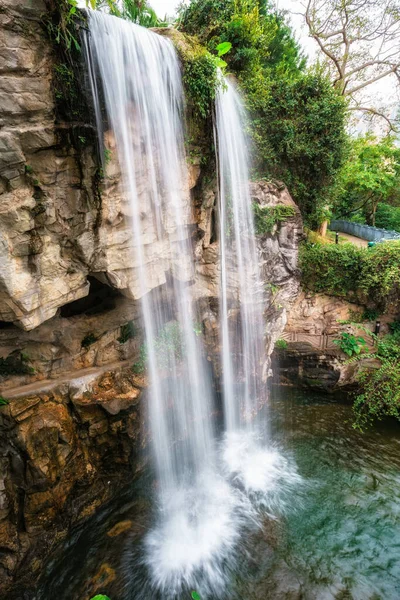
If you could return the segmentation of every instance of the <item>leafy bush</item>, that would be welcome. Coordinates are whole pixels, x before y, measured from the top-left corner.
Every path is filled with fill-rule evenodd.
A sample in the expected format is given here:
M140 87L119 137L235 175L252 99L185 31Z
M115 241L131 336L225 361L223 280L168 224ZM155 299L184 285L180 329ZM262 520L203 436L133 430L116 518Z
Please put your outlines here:
M381 312L375 309L368 308L366 309L365 309L361 315L361 316L362 321L366 321L369 322L376 321L379 317Z
M382 313L391 302L398 302L400 286L400 241L378 244L372 248L359 248L351 244L336 245L332 244L303 244L300 250L300 265L302 272L302 283L307 290L342 297L352 296L353 301L359 299L361 303L373 303Z
M352 334L346 332L342 332L339 339L334 341L333 343L339 346L340 350L346 354L351 357L355 355L359 355L362 351L362 350L366 349L366 344L365 339L361 337L357 337Z
M300 253L300 267L302 271L302 282L304 287L311 291L342 297L347 297L349 293L356 290L360 281L362 269L362 254L363 250L352 244L345 244L341 245L331 244L312 244L306 243L301 246Z
M257 170L259 174L277 178L285 182L309 225L314 229L325 216L324 210L334 190L333 184L346 156L347 140L344 128L345 120L345 104L326 78L319 73L310 71L290 78L263 79L251 78L243 82L251 118L251 132L257 151Z
M399 298L400 286L400 241L378 244L371 249L364 249L362 252L362 267L361 278L359 282L359 287L367 296L375 301L376 305L384 310L392 299L395 301Z
M211 115L212 108L216 95L217 89L222 83L218 74L218 70L220 58L211 54L207 49L199 44L195 39L185 36L184 40L177 38L176 47L182 62L183 72L183 81L187 97L193 110L195 117L204 119Z
M380 420L386 416L390 416L400 420L400 360L385 360L380 368L376 369L365 369L360 373L358 382L360 387L361 392L356 398L353 408L355 415L355 427L361 429L369 425L375 420Z
M293 206L282 205L272 206L261 206L257 203L253 203L254 220L255 230L258 235L263 235L272 232L275 225L285 221L296 214Z

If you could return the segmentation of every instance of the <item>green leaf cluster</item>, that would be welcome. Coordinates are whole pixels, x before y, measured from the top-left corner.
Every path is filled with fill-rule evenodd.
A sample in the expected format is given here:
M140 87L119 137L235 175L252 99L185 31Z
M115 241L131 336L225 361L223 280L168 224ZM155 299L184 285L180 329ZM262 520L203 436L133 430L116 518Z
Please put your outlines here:
M385 417L389 416L400 420L400 361L397 359L389 359L382 362L381 368L373 369L365 369L361 371L358 380L360 391L355 400L353 407L355 418L354 428L363 429L376 420L380 420Z
M383 311L392 303L398 303L400 296L400 242L389 242L378 244L372 248L359 248L351 244L344 244L340 245L332 244L304 243L300 250L300 267L302 271L302 283L306 290L341 297L347 297L364 304L370 304Z
M213 104L216 97L217 90L222 83L219 73L220 63L222 59L218 56L213 55L203 46L198 43L195 39L185 35L182 42L181 39L176 45L182 63L183 73L183 81L187 98L195 120L202 120L211 116Z
M386 203L380 202L377 206L375 216L375 226L379 228L400 232L400 206L393 206ZM400 181L398 190L400 191Z
M394 218L398 228L400 224L400 209L395 207L400 205L400 150L395 139L391 136L379 139L369 133L365 135L354 139L349 139L349 155L341 170L337 184L336 197L333 208L334 215L339 218L351 218L358 217L362 222L390 229L395 227L389 221ZM381 209L379 209L380 203L384 203ZM393 207L392 212L389 207Z
M293 206L282 205L270 206L261 206L257 203L253 203L254 220L255 230L257 235L264 235L272 232L275 226L287 220L296 214Z
M367 348L365 338L358 336L354 336L353 334L346 332L342 332L339 339L332 342L337 345L340 349L344 353L351 357L355 355L359 355L361 352Z

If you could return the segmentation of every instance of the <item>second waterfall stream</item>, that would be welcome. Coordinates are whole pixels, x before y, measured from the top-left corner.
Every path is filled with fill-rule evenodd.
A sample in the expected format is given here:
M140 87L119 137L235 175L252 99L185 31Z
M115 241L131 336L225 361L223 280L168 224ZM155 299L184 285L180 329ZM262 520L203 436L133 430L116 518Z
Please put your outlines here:
M243 109L233 85L227 81L217 97L215 129L218 150L220 247L221 259L220 325L222 354L225 436L222 440L214 419L215 395L201 337L196 335L195 262L192 245L193 220L184 146L184 102L179 61L170 40L146 29L98 11L88 11L88 29L84 38L84 47L99 136L107 139L115 151L121 175L121 195L130 202L132 237L126 243L138 285L128 292L140 301L144 335L143 358L146 363L149 382L147 411L157 485L153 525L145 537L140 552L127 561L127 582L132 598L184 598L192 589L199 590L202 600L224 598L232 573L237 570L246 535L258 525L260 503L270 507L269 497L274 494L289 466L277 451L267 446L268 428L265 416L259 418L259 407L265 405L263 293L254 229L248 179L248 152L243 131Z

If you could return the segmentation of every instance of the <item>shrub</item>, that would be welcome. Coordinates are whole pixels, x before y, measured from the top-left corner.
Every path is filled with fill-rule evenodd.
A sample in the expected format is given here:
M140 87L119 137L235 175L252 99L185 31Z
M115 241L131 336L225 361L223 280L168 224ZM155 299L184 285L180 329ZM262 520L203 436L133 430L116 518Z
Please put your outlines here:
M400 362L397 360L385 360L380 368L376 369L364 370L360 373L358 382L360 387L361 392L356 398L353 408L355 416L355 420L354 427L361 429L369 425L375 420L380 420L386 416L390 416L400 420Z
M275 226L276 225L287 220L295 214L295 210L293 206L282 205L272 206L261 206L257 203L253 203L254 218L255 230L258 235L263 235L272 232Z
M339 345L340 350L346 354L351 357L355 355L359 355L362 351L362 350L366 349L366 344L365 339L361 337L357 337L352 334L346 332L342 332L339 340L334 340L334 344Z
M311 291L342 297L347 297L350 292L354 292L359 285L362 269L362 258L363 250L351 244L335 245L337 244L312 244L306 243L301 246L299 258L300 258L300 267L302 271L302 282L305 288Z
M400 241L398 242L390 242L379 244L369 250L363 250L362 255L362 268L361 277L359 283L360 289L364 291L367 296L373 299L378 307L384 311L390 301L398 299L400 288Z
M345 132L345 103L322 74L315 72L299 73L296 77L280 77L269 80L265 78L249 78L243 82L251 119L251 134L257 150L257 172L263 176L274 177L285 182L307 222L312 228L316 228L325 217L325 209L334 191L333 184L346 156L347 148L347 138Z
M183 72L183 82L185 87L186 95L191 105L195 118L205 119L211 115L214 100L215 100L217 90L222 82L218 73L218 61L220 60L217 56L213 56L207 49L199 44L192 38L185 36L183 40L177 37L176 43L176 47L182 62Z
M302 283L307 290L342 297L352 296L353 301L358 299L363 303L374 303L379 311L383 312L391 302L398 302L400 286L400 242L386 242L369 249L357 247L351 244L336 245L332 244L303 244L300 250L300 265L302 272Z

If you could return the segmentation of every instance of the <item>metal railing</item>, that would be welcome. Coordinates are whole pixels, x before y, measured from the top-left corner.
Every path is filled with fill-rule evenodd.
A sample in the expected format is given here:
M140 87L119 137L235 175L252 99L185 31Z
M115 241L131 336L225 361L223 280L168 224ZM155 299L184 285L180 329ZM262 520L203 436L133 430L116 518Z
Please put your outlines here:
M399 232L387 230L343 220L332 220L328 228L332 231L336 231L350 234L368 241L377 241L393 239L400 239L400 234Z

